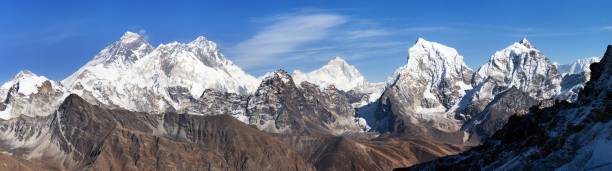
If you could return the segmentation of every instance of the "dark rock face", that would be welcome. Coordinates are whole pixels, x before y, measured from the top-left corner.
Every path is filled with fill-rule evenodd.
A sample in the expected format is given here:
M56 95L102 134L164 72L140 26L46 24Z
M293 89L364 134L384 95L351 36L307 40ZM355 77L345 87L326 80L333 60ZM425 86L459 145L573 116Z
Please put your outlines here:
M229 116L202 116L168 113L161 115L154 115L143 113L137 113L121 110L109 110L88 104L82 99L75 95L70 95L60 107L57 113L48 117L31 118L22 117L2 122L0 129L4 133L14 137L3 137L1 141L6 150L19 149L12 152L18 156L23 157L41 155L32 159L45 159L44 164L64 170L81 170L85 169L100 170L312 170L311 166L306 163L300 156L274 137L242 123ZM10 143L17 141L34 143L33 145L14 148L15 144Z
M492 102L487 105L481 114L466 123L464 126L470 134L470 138L468 141L475 143L482 142L482 140L490 136L505 125L510 117L514 115L521 115L526 114L531 106L538 105L539 102L531 97L527 94L513 87L497 95Z
M221 92L210 89L206 89L196 103L195 103L187 110L189 111L203 114L204 115L225 115L223 114L234 116L239 115L246 116L246 112L247 104L248 97L243 96L232 93Z
M340 134L345 131L357 131L361 129L354 119L354 110L350 105L346 97L339 93L340 91L334 88L328 88L324 90L320 90L316 85L308 83L303 83L301 88L297 87L289 74L284 71L280 70L265 78L260 86L253 96L249 97L247 107L247 115L249 119L249 123L267 132L276 133L307 134L317 133L330 134Z
M412 122L419 119L409 115L403 115L407 112L401 107L395 107L403 105L404 101L395 101L399 99L394 96L400 96L399 94L386 92L377 103L378 109L374 115L375 123L368 123L376 126L372 129L382 132L387 132L396 136L405 137L416 139L422 138L423 139L427 139L441 143L458 144L463 144L464 133L459 131L460 127L454 128L457 124L450 121L450 119L443 118L439 120L421 121L417 123ZM443 130L440 128L445 126L450 125L449 129L455 129L453 130Z
M315 124L313 123L306 123L310 121L307 119L308 115L316 115L318 114L313 107L307 104L306 99L294 83L291 77L284 71L277 71L263 81L258 89L253 96L249 98L247 111L247 115L249 118L249 123L257 126L263 131L275 133L299 133L306 132L321 131L322 127L315 127L314 130L307 129L307 124Z
M590 66L592 72L590 81L588 81L583 91L581 91L576 102L572 103L565 101L556 102L553 106L540 109L533 107L528 114L520 116L516 115L511 117L506 125L482 145L455 156L446 157L412 167L404 170L488 170L551 170L555 169L580 170L598 169L605 170L612 169L609 164L611 159L601 154L609 154L610 137L612 130L612 88L612 45L609 45L605 54L600 63L595 63Z

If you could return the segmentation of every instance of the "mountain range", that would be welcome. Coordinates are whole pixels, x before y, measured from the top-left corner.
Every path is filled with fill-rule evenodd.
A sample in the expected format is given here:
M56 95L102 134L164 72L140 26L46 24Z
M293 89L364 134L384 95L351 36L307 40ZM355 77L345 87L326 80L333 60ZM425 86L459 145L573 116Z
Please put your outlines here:
M127 31L120 39L103 49L81 68L62 81L54 81L27 71L20 72L0 87L0 149L4 152L0 157L6 167L36 170L136 170L350 170L388 170L420 163L455 154L466 155L469 160L456 157L443 158L416 167L427 168L437 165L447 169L457 163L472 168L477 158L498 155L526 141L510 130L525 130L525 137L534 130L546 135L536 141L548 144L561 134L575 135L566 131L569 123L580 123L590 128L595 122L583 123L585 116L595 115L597 120L610 114L605 93L609 68L610 48L600 63L597 58L581 59L572 64L560 65L552 61L525 38L495 53L476 70L470 68L456 49L420 38L408 50L407 62L381 83L369 83L355 67L340 57L336 57L320 68L310 72L276 70L258 78L247 73L224 56L215 43L201 36L188 43L174 42L153 47L140 35ZM555 135L551 127L525 127L525 124L548 123L559 129ZM561 111L575 115L574 120L553 119ZM525 148L510 153L529 157L533 152ZM594 165L574 162L566 167L586 168ZM521 168L494 163L484 168ZM599 105L604 114L591 114L594 109ZM519 158L522 163L536 162L526 158ZM594 152L584 149L584 159ZM583 142L583 138L576 138L568 142ZM599 132L586 132L599 137ZM567 148L554 146L554 151ZM500 158L510 163L513 158Z

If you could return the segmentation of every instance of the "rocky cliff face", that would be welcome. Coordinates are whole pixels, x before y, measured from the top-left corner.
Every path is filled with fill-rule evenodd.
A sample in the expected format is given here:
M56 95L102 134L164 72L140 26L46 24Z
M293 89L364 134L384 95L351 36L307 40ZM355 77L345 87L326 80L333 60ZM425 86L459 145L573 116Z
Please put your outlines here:
M595 63L590 66L592 72L590 81L586 84L585 89L581 91L576 102L570 103L561 100L550 107L539 109L534 107L527 115L515 116L511 117L508 123L481 146L455 156L447 157L413 167L412 170L446 170L450 169L465 170L473 169L480 170L551 170L555 169L564 170L608 170L612 168L610 164L612 162L609 154L612 113L612 89L610 89L612 82L612 45L609 45L605 54L600 63Z
M292 77L284 71L280 70L268 75L262 82L260 86L253 96L249 97L247 112L247 116L249 119L249 124L255 125L264 131L275 133L327 133L339 135L345 132L358 132L364 129L365 123L360 127L358 120L355 117L354 112L345 96L341 95L334 87L322 90L316 85L302 82L302 88L298 88L293 81Z
M529 108L533 106L537 106L540 102L530 96L526 93L513 87L495 96L493 100L486 106L482 112L473 119L469 120L463 125L463 129L470 133L467 142L470 144L478 144L483 140L493 135L495 132L503 127L511 116L516 115L522 115L527 113Z

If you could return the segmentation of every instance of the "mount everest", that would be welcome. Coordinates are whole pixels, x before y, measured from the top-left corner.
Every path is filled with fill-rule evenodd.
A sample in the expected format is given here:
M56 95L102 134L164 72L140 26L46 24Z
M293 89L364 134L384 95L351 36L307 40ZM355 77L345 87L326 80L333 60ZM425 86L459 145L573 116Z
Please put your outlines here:
M361 163L351 163L362 169L386 170L410 165L457 153L485 142L506 124L511 117L527 114L532 107L545 108L554 105L555 100L576 101L590 76L589 65L596 62L597 58L582 60L570 65L559 65L553 62L525 38L493 54L489 60L475 71L465 64L463 57L456 49L420 38L408 50L407 63L395 71L385 83L369 83L356 68L340 57L334 58L320 68L310 72L277 70L259 78L250 75L224 57L215 43L201 36L188 43L174 42L153 47L140 35L127 31L120 39L103 49L90 61L63 81L54 81L24 70L0 87L0 117L5 120L0 126L5 137L0 140L13 143L4 150L13 152L17 149L27 149L21 155L34 159L57 153L61 167L78 169L107 166L99 163L95 165L82 163L98 161L81 154L89 151L84 147L75 147L74 143L83 143L93 148L104 145L113 146L103 140L76 134L80 138L66 137L66 131L73 129L91 131L72 121L82 116L96 127L106 124L114 125L107 132L110 138L125 141L127 134L139 134L141 142L155 142L151 139L160 136L173 145L185 143L205 152L199 132L207 130L206 135L234 143L222 147L241 150L244 145L224 134L227 129L239 139L250 139L250 135L235 133L245 131L265 137L256 145L280 144L274 153L286 151L296 170L324 170L349 165L344 157L365 161ZM233 161L244 159L238 151L235 156L217 156L206 159ZM114 154L123 152L115 147L96 150ZM232 123L233 129L216 124L209 120ZM395 149L391 158L383 156L388 149ZM20 131L20 123L29 124L25 132ZM163 162L186 163L164 158ZM258 168L256 163L249 163L249 169ZM216 168L237 166L226 163ZM15 145L26 141L30 146ZM341 150L328 149L337 145ZM222 144L216 141L206 145ZM45 127L45 123L54 123L49 127ZM331 159L323 154L333 154ZM52 144L39 143L49 140ZM142 154L141 151L126 155ZM115 128L126 132L114 132ZM103 156L108 160L114 160L109 156ZM282 161L282 157L270 161ZM366 161L379 161L373 164Z
M137 111L152 112L156 113L171 110L183 110L181 104L166 93L170 88L182 87L188 90L189 95L197 98L207 89L213 89L231 93L245 94L252 93L258 85L259 81L223 57L216 44L201 36L189 43L182 43L174 42L153 48L138 34L127 32L116 42L105 48L83 67L61 82L74 93L80 95L89 101L120 108Z

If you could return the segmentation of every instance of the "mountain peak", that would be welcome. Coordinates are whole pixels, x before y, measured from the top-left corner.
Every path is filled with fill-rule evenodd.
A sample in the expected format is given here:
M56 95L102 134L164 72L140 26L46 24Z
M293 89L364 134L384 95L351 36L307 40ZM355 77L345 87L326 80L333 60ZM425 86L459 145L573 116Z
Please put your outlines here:
M150 52L153 51L153 47L140 35L136 33L127 31L123 34L119 40L113 43L102 50L96 55L92 61L85 66L90 65L94 66L101 64L107 67L126 68Z
M367 83L365 79L357 69L357 68L352 65L348 64L345 60L338 56L332 59L325 65L320 68L308 73L303 73L298 70L294 71L292 75L296 83L299 84L304 81L312 83L324 88L332 85L340 90L347 91L351 90L354 88Z
M589 58L584 58L578 59L571 63L560 65L559 66L559 71L560 71L562 75L577 74L583 72L591 73L589 67L592 63L599 62L600 58L598 57L587 57Z
M39 87L45 82L50 80L44 76L39 76L35 74L28 70L23 70L19 72L12 78L12 79L5 83L0 87L0 89L4 89L6 90L12 87L17 84L18 84L18 92L25 95L29 95L38 92L38 87Z
M144 38L140 35L136 33L128 31L121 36L120 41L121 43L126 44L130 44L138 42L143 42L144 40Z
M416 41L415 40L415 44L429 43L430 42L421 37L418 37Z
M441 64L445 63L449 66L453 66L455 69L463 67L470 69L465 64L463 60L463 56L458 53L456 49L447 46L436 42L431 42L421 38L420 37L413 46L409 48L408 59L408 64L407 64L409 68L417 69L419 63Z
M335 65L340 64L347 64L347 63L342 57L338 56L337 56L331 60L327 63L328 65L337 64Z
M22 78L31 77L36 77L38 76L29 70L22 70L18 72L13 78L14 79Z
M532 44L526 39L528 38L522 38L518 43L528 48L533 48Z
M542 53L534 47L526 38L501 50L495 52L491 57L488 62L481 66L477 73L476 84L488 84L499 87L510 87L515 86L522 91L528 93L531 97L539 100L544 99L548 99L558 94L560 87L561 76L556 65ZM547 81L540 81L543 77Z
M196 38L193 42L200 42L207 41L206 37L205 37L201 35L197 37Z
M207 40L204 36L198 36L198 37L188 44L197 45L204 45L211 44L212 42Z
M288 72L282 69L275 70L277 71L266 73L263 77L263 82L274 82L275 80L279 80L283 82L285 84L292 82L293 79L291 77L288 73Z

